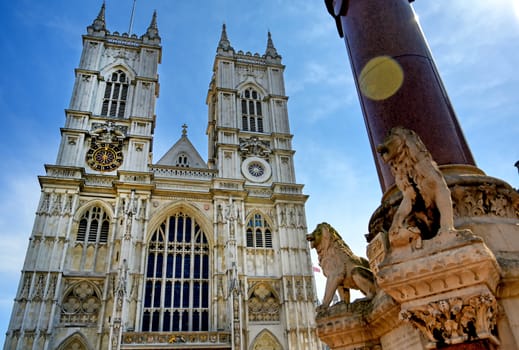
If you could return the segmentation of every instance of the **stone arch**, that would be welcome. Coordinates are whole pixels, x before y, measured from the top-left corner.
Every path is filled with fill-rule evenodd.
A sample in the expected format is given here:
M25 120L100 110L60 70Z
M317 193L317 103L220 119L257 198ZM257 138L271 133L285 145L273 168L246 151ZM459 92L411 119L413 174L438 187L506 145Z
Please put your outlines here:
M75 223L78 223L81 217L84 213L87 210L94 206L99 206L103 208L112 219L112 221L114 217L114 213L111 205L108 203L99 199L95 199L87 202L82 205L78 208L77 209L74 215L74 219L73 219Z
M237 85L236 90L240 93L246 89L248 88L252 88L258 90L259 94L264 97L268 95L268 93L263 86L256 81L253 76L248 76L247 79L246 79Z
M283 348L282 346L275 336L268 330L264 329L258 334L252 343L249 349L252 350L282 350Z
M131 67L127 65L123 62L115 62L106 66L100 71L100 75L104 77L105 79L109 78L109 75L114 72L118 70L122 70L125 74L126 73L130 81L130 82L134 80L137 74L136 73Z
M246 246L249 248L266 248L270 249L274 248L273 239L274 234L272 218L269 215L264 213L260 210L252 210L247 216L245 222L245 236Z
M88 344L87 340L81 333L77 332L68 337L58 346L57 350L90 350L91 348Z
M206 331L210 329L211 272L213 268L211 256L211 227L204 215L197 207L184 201L180 201L175 203L163 206L153 217L150 223L146 238L145 264L143 264L144 284L142 316L140 327L142 331L160 331L164 332L175 331Z
M174 203L169 203L160 207L152 216L150 219L148 227L148 232L146 232L145 242L149 241L153 233L166 218L170 215L178 212L182 212L195 218L201 227L205 234L211 248L213 244L212 225L200 209L190 203L182 200Z
M108 202L97 199L88 202L80 206L74 214L70 232L70 253L67 258L67 265L69 269L77 271L84 270L99 272L104 272L108 261L108 245L113 239L116 227L113 209ZM97 233L96 237L86 238L87 230L89 237L95 230ZM84 215L94 217L101 216L96 219L85 218ZM97 227L90 226L95 219ZM88 212L94 209L98 214L90 213ZM85 226L89 226L88 231Z
M271 228L274 228L274 222L272 218L268 213L264 212L260 209L259 209L256 208L251 211L250 211L246 217L246 222L251 219L254 215L255 214L260 214L266 221Z
M279 295L268 281L259 281L250 288L248 292L247 304L249 321L254 322L279 322L280 318L281 305Z

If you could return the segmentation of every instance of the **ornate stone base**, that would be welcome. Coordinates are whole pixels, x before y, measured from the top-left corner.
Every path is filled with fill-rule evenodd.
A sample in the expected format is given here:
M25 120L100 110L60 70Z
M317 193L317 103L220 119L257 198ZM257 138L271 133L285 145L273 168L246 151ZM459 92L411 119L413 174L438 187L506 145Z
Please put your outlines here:
M370 350L382 349L379 338L390 330L396 328L401 322L398 317L401 308L395 303L391 297L383 293L378 293L372 301L362 300L357 300L350 304L342 302L336 304L324 310L319 310L316 318L318 337L332 349L349 350L357 349Z

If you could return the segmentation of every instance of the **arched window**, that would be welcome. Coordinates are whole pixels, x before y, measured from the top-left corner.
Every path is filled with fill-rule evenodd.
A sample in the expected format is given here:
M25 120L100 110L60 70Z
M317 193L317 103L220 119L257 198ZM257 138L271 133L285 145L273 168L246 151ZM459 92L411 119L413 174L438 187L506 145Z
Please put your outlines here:
M241 97L242 126L242 130L247 131L260 132L264 131L263 123L262 108L261 100L260 96L257 91L251 88L247 88L249 89L244 90Z
M78 231L76 241L79 242L85 243L89 242L102 244L107 243L108 239L110 219L107 214L101 207L95 206L86 211L83 215L79 223Z
M105 116L109 116L123 118L125 114L125 109L129 85L127 77L125 73L121 70L117 70L116 72L112 73L111 78L107 81L103 101L101 115Z
M93 206L84 212L79 220L78 228L70 257L69 268L78 271L90 271L101 272L105 271L107 259L108 245L110 229L110 223L111 219L108 213L100 206Z
M180 153L177 158L177 160L175 166L180 167L189 167L189 159L187 155L183 153Z
M270 227L267 221L263 218L261 214L257 213L247 221L246 235L246 239L247 247L256 248L272 248L272 232Z
M209 331L209 246L205 234L195 219L180 212L168 217L154 232L148 245L147 264L144 298L144 308L142 322L142 331Z

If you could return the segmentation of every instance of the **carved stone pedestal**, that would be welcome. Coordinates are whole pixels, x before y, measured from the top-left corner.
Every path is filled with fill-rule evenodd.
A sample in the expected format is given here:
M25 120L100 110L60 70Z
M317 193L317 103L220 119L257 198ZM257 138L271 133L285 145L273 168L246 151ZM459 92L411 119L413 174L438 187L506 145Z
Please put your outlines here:
M379 242L384 239L382 232L373 241L367 251L377 271L376 276L379 287L392 297L401 307L400 318L409 322L423 333L428 341L427 348L435 348L440 345L463 343L472 339L488 339L497 344L497 339L492 332L495 328L498 308L495 294L500 278L500 269L494 255L483 242L482 239L465 230L443 233L432 239L423 241L423 246L418 250L408 246L384 252L376 250L384 245Z
M324 342L332 349L337 350L381 350L380 337L391 329L396 328L401 322L398 317L400 310L399 305L395 303L393 299L384 293L380 293L372 301L362 300L357 300L350 304L342 302L336 304L326 309L318 309L316 320L318 336Z

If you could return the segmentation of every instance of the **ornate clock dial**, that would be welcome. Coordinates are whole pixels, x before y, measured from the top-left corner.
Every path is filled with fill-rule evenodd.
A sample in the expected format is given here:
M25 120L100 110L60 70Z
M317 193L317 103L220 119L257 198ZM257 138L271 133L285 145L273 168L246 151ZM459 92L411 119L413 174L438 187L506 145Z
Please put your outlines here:
M246 179L252 182L261 183L267 181L271 176L272 171L270 166L268 162L263 159L259 157L249 157L244 160L241 167L242 173Z
M113 144L107 143L99 143L101 144L92 143L92 144L86 155L86 161L90 168L94 170L101 171L111 171L116 169L122 164L123 158L123 154L119 146Z

